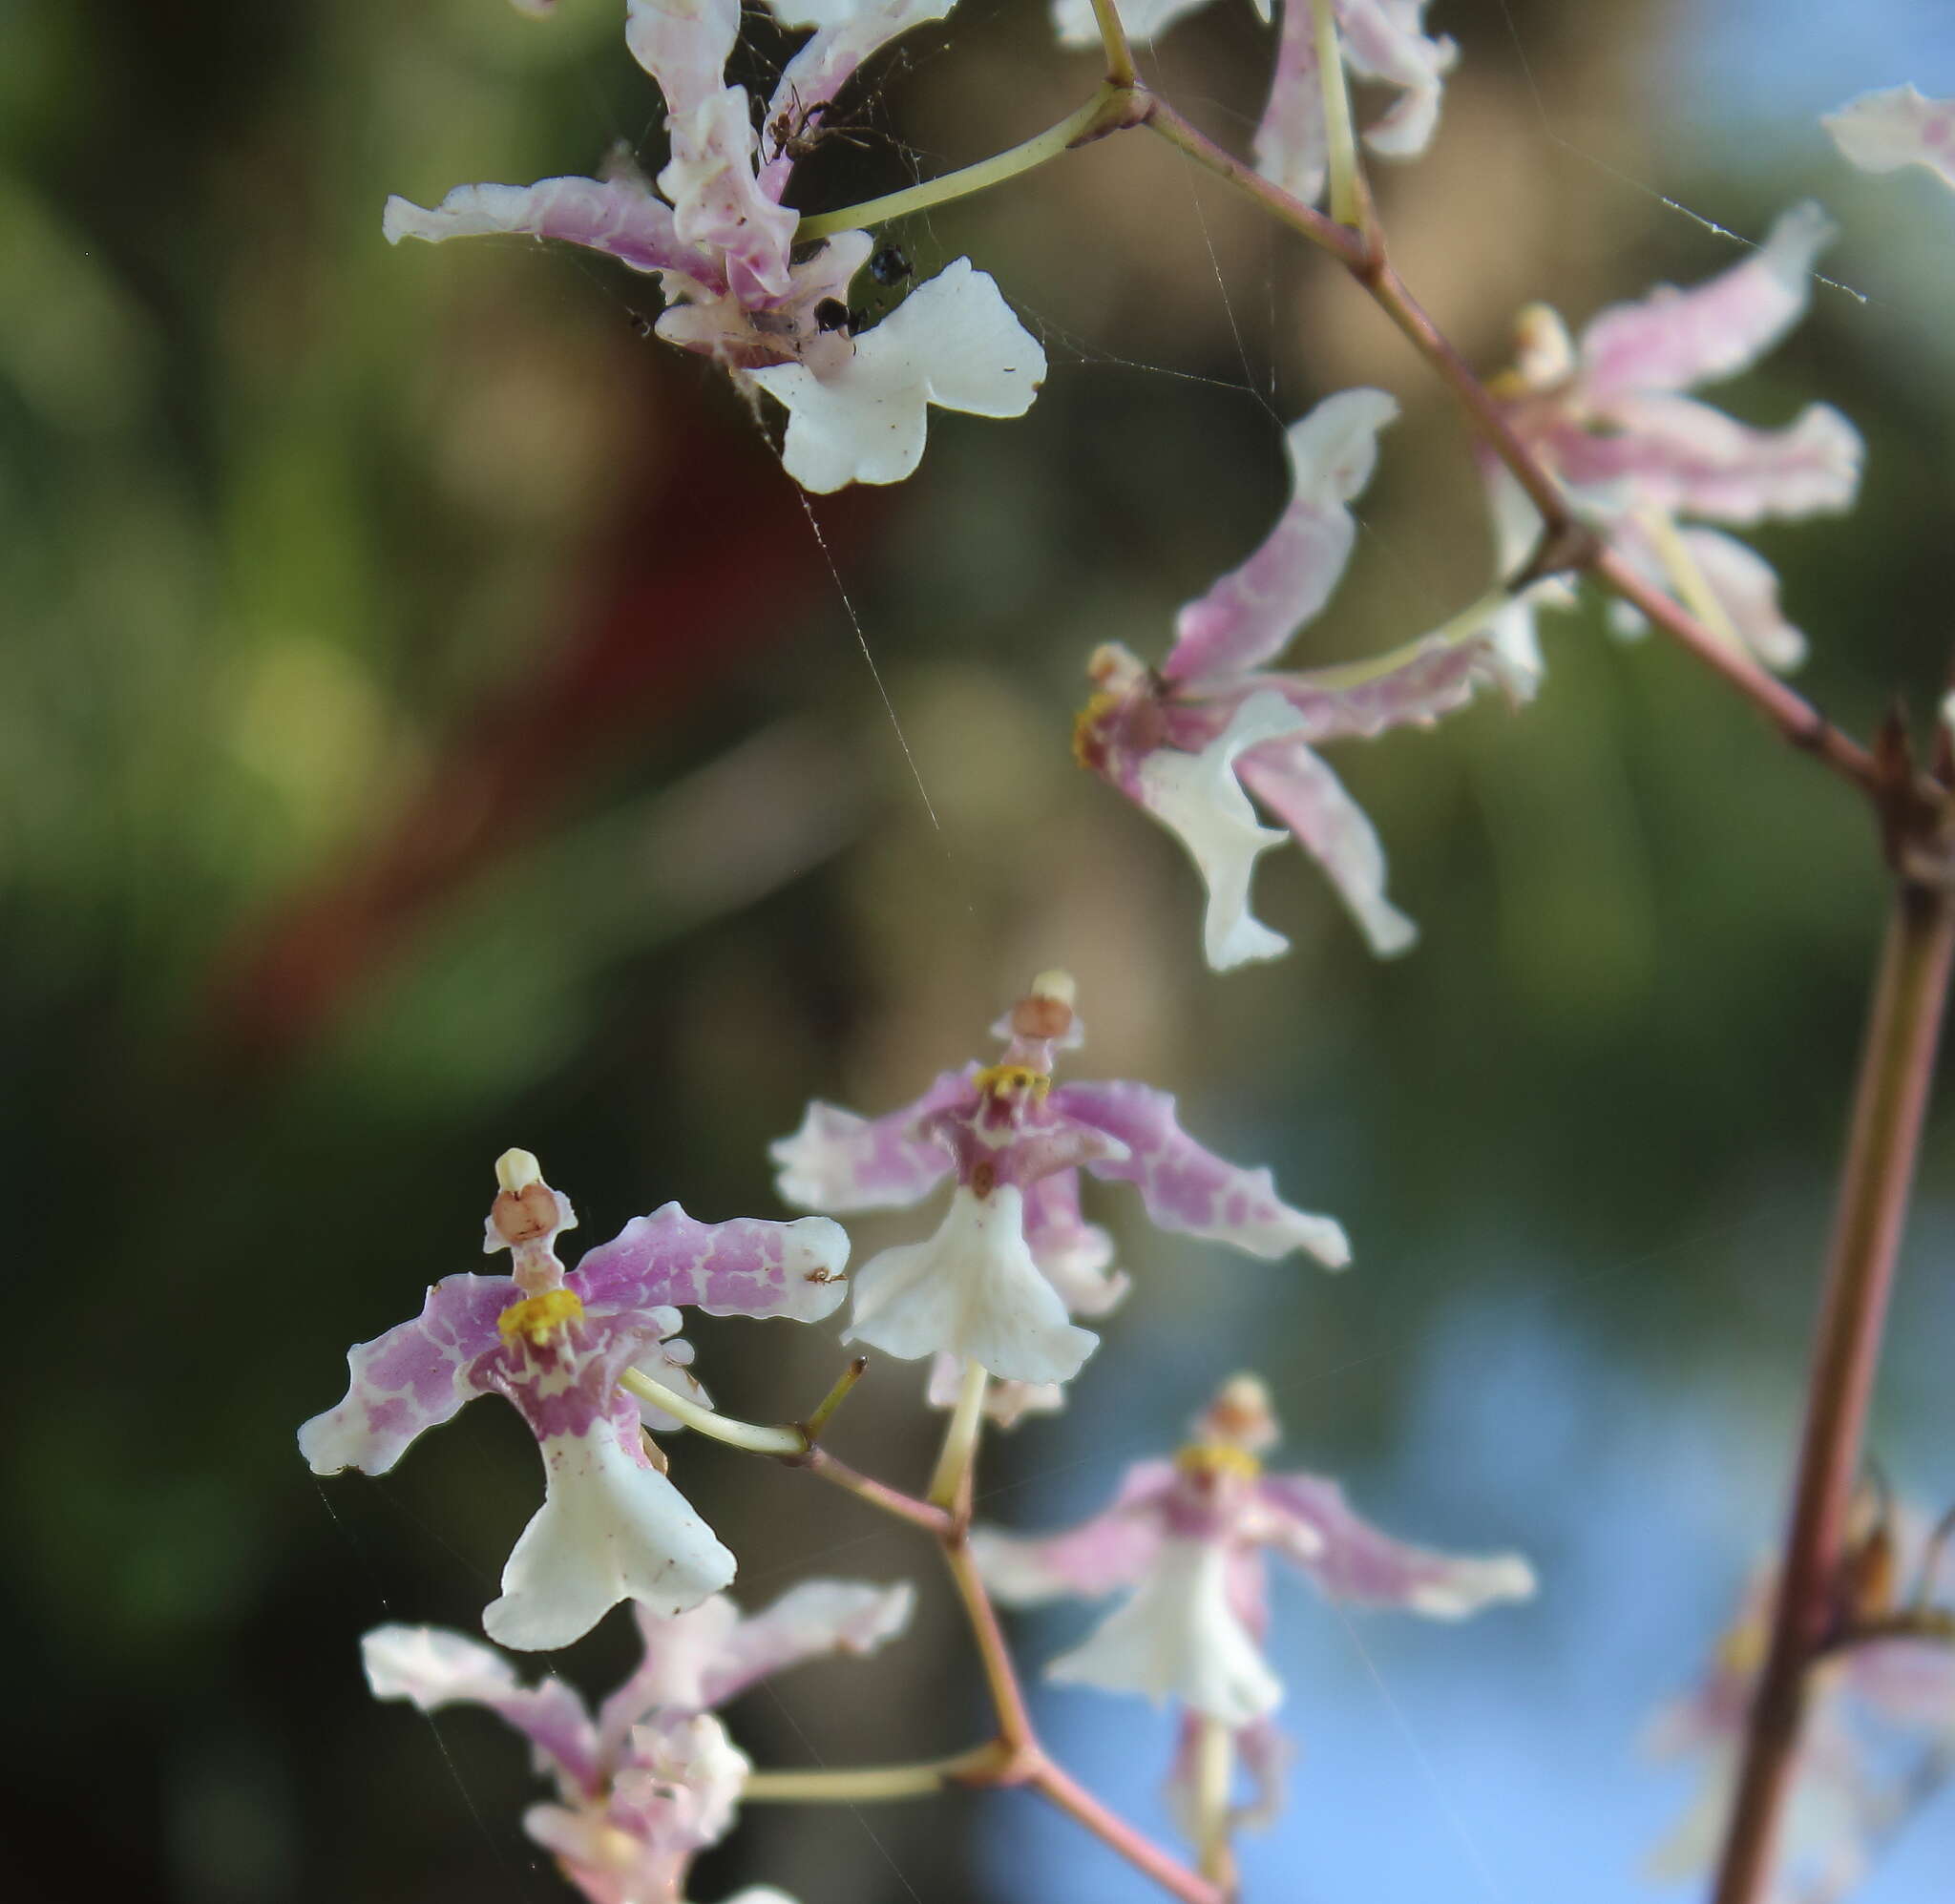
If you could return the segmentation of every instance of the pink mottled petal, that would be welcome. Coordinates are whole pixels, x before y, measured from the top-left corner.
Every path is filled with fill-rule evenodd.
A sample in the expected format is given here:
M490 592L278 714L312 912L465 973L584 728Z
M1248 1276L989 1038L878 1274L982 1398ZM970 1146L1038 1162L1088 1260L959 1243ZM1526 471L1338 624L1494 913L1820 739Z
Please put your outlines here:
M1415 157L1427 149L1438 121L1444 77L1457 61L1458 48L1450 38L1429 38L1422 30L1426 0L1338 0L1340 41L1346 68L1354 77L1398 89L1401 97L1365 133L1366 141L1377 153L1393 157Z
M519 1538L502 1573L502 1596L484 1610L484 1628L498 1643L516 1650L549 1650L572 1644L621 1600L633 1599L666 1616L686 1610L730 1583L736 1561L664 1475L637 1463L606 1427L589 1433L547 1436L540 1442L546 1475L546 1499Z
M666 291L716 292L724 287L724 276L713 258L680 239L670 211L642 179L625 176L602 180L560 176L530 185L469 184L452 188L436 208L425 209L396 196L387 199L382 233L391 245L410 237L436 243L452 238L502 234L558 241L609 255L641 273L667 273Z
M1580 339L1584 384L1590 402L1602 408L1631 392L1673 391L1733 375L1753 364L1794 325L1808 306L1814 262L1836 230L1818 205L1807 202L1781 214L1763 244L1726 270L1690 291L1663 285L1640 302L1612 305L1592 321Z
M612 1782L607 1819L649 1848L687 1855L720 1840L731 1829L751 1762L733 1745L720 1721L710 1714L662 1714L632 1729L622 1762ZM680 1895L676 1884L668 1890L633 1892L622 1904L662 1904Z
M725 69L739 37L741 0L627 0L626 44L636 61L660 85L670 117L686 116L725 88Z
M991 1528L978 1528L972 1535L972 1554L988 1587L1000 1600L1012 1605L1029 1605L1062 1597L1098 1598L1138 1581L1153 1563L1164 1538L1163 1505L1177 1484L1172 1463L1155 1459L1130 1466L1112 1503L1098 1516L1062 1534L1044 1537L1015 1536Z
M640 1664L604 1701L598 1711L600 1751L609 1761L616 1758L632 1727L653 1713L701 1711L716 1703L707 1696L708 1678L731 1642L742 1618L738 1605L725 1594L717 1593L690 1609L663 1617L638 1603L631 1608L644 1648Z
M1215 583L1205 596L1183 607L1176 620L1177 639L1162 670L1168 678L1188 685L1232 677L1274 656L1321 609L1344 573L1356 529L1347 505L1365 489L1376 464L1377 432L1398 413L1395 400L1379 390L1356 387L1327 399L1286 432L1292 480L1292 498L1270 535L1246 563Z
M1256 675L1250 680L1278 692L1305 721L1296 740L1314 745L1336 738L1369 738L1406 725L1425 726L1469 703L1481 687L1498 687L1513 704L1530 699L1537 684L1537 674L1516 663L1492 634L1457 635L1434 634L1363 665L1292 675Z
M1111 1237L1102 1226L1085 1223L1081 1215L1077 1171L1059 1171L1039 1179L1025 1188L1025 1238L1040 1270L1055 1287L1071 1314L1096 1317L1110 1312L1124 1299L1131 1284L1125 1272L1109 1271L1114 1252Z
M639 1311L667 1305L698 1307L714 1315L783 1316L810 1323L828 1316L842 1300L850 1243L839 1225L823 1217L808 1217L786 1223L746 1218L709 1224L688 1217L677 1203L669 1203L649 1216L634 1219L615 1239L586 1253L567 1282L593 1314Z
M1751 428L1706 405L1674 395L1622 399L1612 408L1610 434L1571 431L1559 443L1558 474L1578 489L1601 490L1619 484L1633 504L1743 525L1768 516L1794 517L1846 511L1857 496L1863 452L1860 436L1844 415L1825 405L1811 406L1782 430Z
M673 207L673 229L684 243L723 252L731 275L746 274L752 291L736 281L744 303L786 297L792 285L790 254L799 215L773 202L761 192L755 175L756 135L748 115L748 96L743 89L729 86L670 118L671 158L659 176L658 186Z
M1114 1134L1129 1146L1128 1159L1088 1166L1095 1177L1130 1182L1138 1187L1150 1219L1162 1229L1219 1242L1271 1260L1303 1248L1330 1268L1347 1265L1351 1253L1342 1226L1333 1220L1292 1208L1278 1199L1270 1170L1238 1167L1208 1151L1179 1128L1174 1096L1133 1081L1115 1081L1060 1085L1050 1097L1066 1114Z
M509 1661L459 1633L430 1626L385 1625L366 1633L361 1643L365 1675L375 1699L406 1699L425 1713L458 1704L480 1705L530 1740L537 1770L561 1777L569 1787L588 1792L599 1783L596 1734L579 1694L554 1675L530 1687L522 1685Z
M1272 742L1244 755L1237 768L1244 786L1279 819L1304 850L1319 862L1377 956L1393 956L1409 949L1417 940L1417 927L1385 897L1386 862L1375 826L1334 772L1302 740L1292 737Z
M951 1152L925 1129L926 1121L948 1110L970 1107L976 1100L970 1080L975 1065L941 1074L919 1099L872 1120L817 1099L809 1103L800 1129L769 1145L769 1155L779 1167L775 1185L783 1201L800 1208L835 1213L908 1205L927 1195L952 1168Z
M1529 1599L1537 1589L1533 1570L1520 1556L1457 1557L1407 1545L1391 1538L1355 1514L1335 1482L1305 1475L1266 1475L1259 1484L1259 1500L1298 1532L1295 1539L1279 1536L1275 1545L1301 1567L1329 1598L1370 1606L1399 1608L1440 1620L1461 1620L1498 1601Z
M1692 528L1679 532L1704 578L1745 644L1761 662L1775 670L1789 671L1800 665L1807 653L1806 637L1780 612L1777 575L1771 566L1752 549L1718 532Z
M1925 98L1912 83L1898 88L1862 94L1819 120L1843 157L1859 168L1875 174L1887 172L1917 163L1935 173L1944 182L1955 187L1955 99Z
M914 1592L907 1581L885 1587L858 1581L813 1580L797 1584L763 1611L741 1621L705 1676L705 1705L719 1706L759 1682L806 1662L831 1654L868 1656L905 1631L914 1609Z
M1252 140L1251 153L1257 172L1307 204L1314 204L1322 194L1327 177L1328 151L1320 68L1316 53L1313 9L1308 0L1289 0L1283 10L1271 91Z
M427 1429L449 1419L480 1390L464 1378L473 1363L498 1344L497 1318L520 1295L511 1278L456 1275L431 1287L421 1316L348 1351L351 1381L347 1397L334 1409L308 1421L299 1431L299 1448L315 1474L331 1474L352 1466L374 1475L389 1471L412 1440Z

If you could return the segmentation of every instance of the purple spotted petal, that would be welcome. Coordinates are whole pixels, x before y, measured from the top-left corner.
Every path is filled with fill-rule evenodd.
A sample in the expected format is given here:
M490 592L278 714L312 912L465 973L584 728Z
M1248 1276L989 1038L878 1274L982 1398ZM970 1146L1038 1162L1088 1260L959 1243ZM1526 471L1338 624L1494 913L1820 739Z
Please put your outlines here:
M854 1581L811 1580L793 1587L763 1611L741 1621L705 1678L706 1704L718 1707L760 1681L803 1663L831 1654L868 1656L906 1630L914 1606L914 1591L906 1581L888 1587Z
M1570 431L1557 444L1556 473L1579 490L1620 486L1629 504L1737 524L1842 511L1851 507L1858 492L1864 445L1845 416L1826 405L1813 405L1782 430L1755 429L1704 404L1675 396L1624 398L1611 408L1609 432Z
M530 1687L521 1684L509 1660L463 1635L432 1626L386 1625L369 1631L361 1640L363 1662L369 1688L377 1699L405 1699L426 1713L457 1704L481 1705L531 1741L536 1769L560 1778L566 1798L596 1790L600 1781L596 1732L578 1693L554 1675Z
M1677 391L1733 375L1755 362L1792 327L1807 309L1815 261L1836 231L1819 206L1804 202L1780 215L1764 243L1721 273L1690 291L1663 285L1641 301L1609 307L1591 322L1581 338L1582 379L1589 400L1600 408L1634 392Z
M1096 1599L1138 1581L1154 1562L1165 1536L1164 1506L1177 1485L1173 1464L1158 1459L1130 1466L1112 1503L1099 1515L1062 1534L1044 1537L1015 1536L991 1528L978 1528L972 1535L972 1555L991 1592L1010 1605L1027 1605L1065 1597Z
M1862 94L1819 121L1842 155L1853 164L1870 173L1886 173L1910 164L1920 164L1936 174L1944 182L1955 187L1955 99L1925 98L1912 83L1898 88Z
M1275 1542L1332 1599L1371 1606L1399 1608L1440 1620L1461 1620L1499 1601L1530 1599L1537 1585L1532 1569L1519 1556L1457 1557L1407 1545L1388 1537L1355 1514L1335 1482L1305 1475L1265 1475L1257 1487L1261 1504L1290 1525L1292 1536Z
M658 83L671 116L685 115L725 87L725 70L740 34L741 0L627 0L626 44L636 61Z
M1357 387L1330 397L1288 430L1286 441L1292 474L1292 499L1272 533L1249 559L1178 614L1175 643L1162 670L1169 679L1188 686L1235 676L1278 654L1299 628L1318 614L1343 574L1356 528L1347 505L1363 491L1375 468L1377 432L1398 414L1396 403L1382 391Z
M298 1433L301 1452L316 1474L331 1474L352 1466L374 1475L390 1470L410 1443L425 1430L449 1419L480 1390L468 1372L498 1342L497 1318L520 1294L510 1277L452 1276L431 1287L421 1316L348 1351L350 1387L340 1406L306 1422Z
M1173 1096L1134 1081L1062 1084L1052 1092L1050 1099L1068 1115L1121 1139L1131 1154L1124 1161L1103 1161L1087 1166L1095 1177L1130 1182L1138 1187L1149 1216L1160 1228L1229 1244L1263 1258L1277 1258L1302 1247L1329 1267L1341 1267L1351 1257L1343 1228L1332 1219L1293 1209L1278 1199L1270 1170L1239 1168L1206 1150L1178 1127Z
M835 1213L908 1205L920 1200L952 1170L951 1153L924 1128L925 1120L946 1110L975 1106L976 1093L969 1081L976 1066L967 1066L963 1071L942 1073L916 1101L872 1119L818 1100L810 1102L799 1131L769 1145L769 1154L779 1167L777 1189L784 1202L801 1208Z
M710 1315L742 1314L818 1321L831 1312L843 1298L849 1242L841 1227L826 1218L812 1217L783 1223L746 1218L709 1224L689 1218L676 1202L634 1220L610 1242L587 1252L567 1281L591 1313L641 1311L664 1305L699 1307Z
M434 242L459 237L507 234L564 241L605 254L642 273L668 272L667 290L697 288L699 295L717 294L725 289L725 275L712 257L678 238L670 210L641 178L627 176L602 180L578 177L550 178L532 185L471 184L452 188L436 208L425 209L396 196L387 199L382 231L389 244L410 237Z
M1244 754L1236 769L1244 786L1282 823L1302 848L1321 865L1377 955L1391 956L1408 950L1417 940L1417 926L1385 897L1386 865L1383 849L1372 823L1328 764L1298 738L1285 737Z
M1114 1252L1112 1241L1104 1227L1083 1221L1077 1171L1064 1170L1042 1177L1026 1188L1024 1202L1025 1237L1035 1262L1073 1315L1097 1316L1110 1312L1126 1294L1130 1281L1124 1272L1109 1271Z

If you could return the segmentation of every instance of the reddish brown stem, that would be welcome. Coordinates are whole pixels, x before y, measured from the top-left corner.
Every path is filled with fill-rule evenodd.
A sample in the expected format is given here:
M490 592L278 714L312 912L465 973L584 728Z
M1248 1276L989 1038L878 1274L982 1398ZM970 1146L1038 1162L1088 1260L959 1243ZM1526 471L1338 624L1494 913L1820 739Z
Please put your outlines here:
M1187 1904L1226 1904L1228 1894L1219 1886L1196 1874L1111 1812L1061 1768L1041 1756L1033 1767L1027 1783L1167 1892Z
M1829 1256L1796 1483L1766 1663L1751 1708L1735 1801L1713 1894L1716 1904L1762 1904L1770 1886L1780 1820L1794 1780L1808 1670L1832 1635L1835 1597L1851 1499L1860 1466L1864 1429L1944 1010L1955 940L1955 894L1904 883L1898 889L1885 943L1860 1067Z

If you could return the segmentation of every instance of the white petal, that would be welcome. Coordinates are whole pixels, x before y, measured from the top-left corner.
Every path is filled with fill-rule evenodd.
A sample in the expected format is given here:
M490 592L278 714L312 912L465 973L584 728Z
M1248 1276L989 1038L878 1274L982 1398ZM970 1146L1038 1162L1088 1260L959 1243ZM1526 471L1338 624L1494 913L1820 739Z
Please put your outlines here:
M1099 1341L1094 1333L1068 1324L1063 1303L1037 1267L1022 1235L1022 1197L1014 1185L998 1185L982 1200L960 1186L935 1236L923 1243L885 1250L855 1274L851 1324L843 1340L859 1340L905 1360L942 1350L977 1362L999 1378L1035 1383L1062 1382L1072 1377Z
M1275 1708L1284 1690L1228 1600L1228 1549L1219 1542L1172 1538L1163 1544L1156 1565L1133 1595L1079 1647L1049 1665L1047 1677L1161 1699L1176 1698L1191 1709L1238 1727Z
M1217 972L1283 953L1290 943L1249 913L1249 892L1254 861L1263 850L1286 840L1286 833L1258 826L1251 802L1234 776L1235 758L1247 749L1302 727L1303 718L1274 692L1259 692L1244 701L1221 734L1197 755L1164 748L1146 756L1138 773L1140 799L1152 814L1182 839L1209 890L1203 935L1208 961Z
M552 1435L541 1443L546 1471L546 1499L513 1549L502 1577L503 1595L484 1611L484 1629L500 1643L522 1651L565 1646L583 1635L620 1600L635 1599L663 1616L683 1612L732 1581L734 1559L664 1475L633 1461L605 1425L586 1435Z
M1890 172L1911 163L1926 166L1949 185L1955 185L1955 99L1929 99L1912 84L1860 94L1820 121L1842 156L1859 168L1874 173Z
M916 290L887 319L856 339L854 356L843 369L823 379L799 363L750 371L750 380L789 411L782 460L790 476L812 492L830 492L852 482L890 483L904 479L915 470L924 450L928 405L993 417L1021 416L1029 408L1047 370L1044 351L1012 313L992 279L961 258Z

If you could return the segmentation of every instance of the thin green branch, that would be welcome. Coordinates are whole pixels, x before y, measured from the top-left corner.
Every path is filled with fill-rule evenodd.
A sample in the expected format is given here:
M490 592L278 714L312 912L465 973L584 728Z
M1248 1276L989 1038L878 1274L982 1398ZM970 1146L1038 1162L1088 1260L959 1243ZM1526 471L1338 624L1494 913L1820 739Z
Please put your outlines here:
M1134 88L1139 79L1128 39L1118 10L1117 0L1092 0L1093 12L1106 60L1106 79L1109 86L1124 90Z
M934 1795L951 1786L993 1783L1007 1769L1013 1754L999 1741L993 1742L943 1759L902 1765L794 1771L764 1771L749 1773L741 1789L742 1802L853 1803Z
M619 1378L619 1386L698 1432L749 1453L784 1458L797 1458L809 1453L809 1439L802 1429L790 1425L764 1426L728 1418L681 1394L634 1369L626 1369Z

